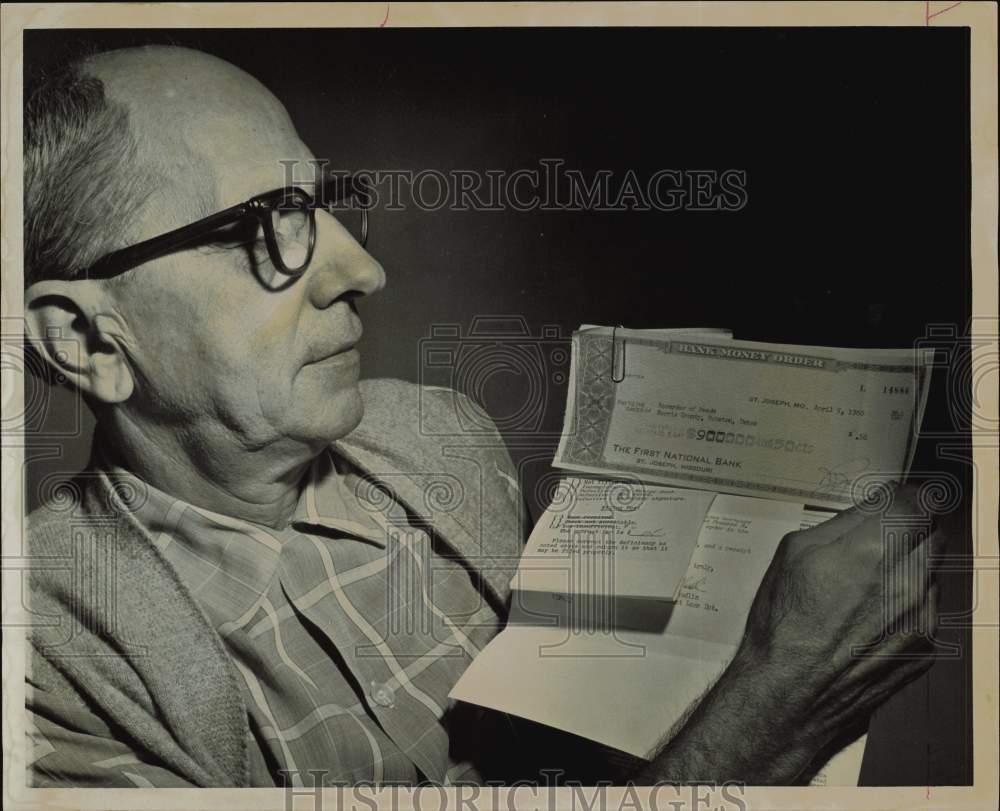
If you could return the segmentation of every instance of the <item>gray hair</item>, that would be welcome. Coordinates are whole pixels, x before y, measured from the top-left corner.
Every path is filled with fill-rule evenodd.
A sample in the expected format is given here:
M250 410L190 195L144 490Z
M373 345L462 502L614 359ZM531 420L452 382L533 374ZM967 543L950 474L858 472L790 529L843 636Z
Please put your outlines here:
M85 74L79 61L44 79L29 96L24 108L24 235L25 287L43 279L75 279L104 254L126 246L137 214L153 189L147 173L139 169L136 140L130 126L126 108L107 99L101 80Z

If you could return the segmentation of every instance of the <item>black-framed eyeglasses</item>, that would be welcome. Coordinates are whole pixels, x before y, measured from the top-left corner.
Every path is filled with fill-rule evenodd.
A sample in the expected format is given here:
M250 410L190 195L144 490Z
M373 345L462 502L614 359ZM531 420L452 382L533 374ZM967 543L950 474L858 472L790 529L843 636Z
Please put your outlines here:
M105 279L114 277L153 259L196 244L219 230L243 224L252 227L252 234L244 242L256 240L262 233L270 261L278 272L291 277L299 276L307 269L314 253L316 241L315 210L320 207L335 215L363 248L368 241L368 210L371 204L371 187L363 176L326 176L314 185L314 195L299 186L290 186L269 191L192 223L104 256L84 272L87 279Z

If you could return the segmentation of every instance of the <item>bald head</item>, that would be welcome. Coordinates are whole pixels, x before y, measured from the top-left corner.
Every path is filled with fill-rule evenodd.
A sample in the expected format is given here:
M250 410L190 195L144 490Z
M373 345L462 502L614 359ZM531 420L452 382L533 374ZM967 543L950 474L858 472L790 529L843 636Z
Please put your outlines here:
M125 105L136 120L170 132L178 126L188 127L218 118L260 117L262 124L291 126L286 111L279 101L255 78L230 63L208 54L187 48L167 46L145 46L102 53L81 62L82 71L101 80L110 99Z
M185 224L174 217L189 221L245 199L262 190L241 180L263 174L274 177L274 186L281 185L279 157L302 157L304 148L283 105L258 80L229 63L208 54L184 48L155 46L110 52L88 59L81 68L102 82L109 100L127 110L140 161L157 174L163 186L151 201L161 209L155 212L156 228Z
M263 175L273 179L273 186L282 186L280 158L309 158L282 104L251 75L220 59L191 49L149 45L90 56L43 85L28 102L26 118L26 284L41 278L73 278L104 254L190 222L255 194Z

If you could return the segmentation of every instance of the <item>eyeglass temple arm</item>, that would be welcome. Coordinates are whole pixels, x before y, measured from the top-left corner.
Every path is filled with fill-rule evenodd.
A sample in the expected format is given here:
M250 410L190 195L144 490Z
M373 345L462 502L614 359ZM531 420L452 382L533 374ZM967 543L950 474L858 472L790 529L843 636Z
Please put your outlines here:
M259 197L222 210L200 220L137 244L106 255L86 271L85 276L92 279L109 278L182 246L187 242L216 228L235 222L261 206ZM370 187L366 181L354 176L329 178L324 185L329 184L336 190L337 197L329 198L324 187L324 195L328 202L337 202L352 194L357 194L365 199L362 205L362 245L367 240L369 199Z
M198 221L121 250L109 254L90 267L86 273L88 279L108 278L180 247L185 243L216 228L238 221L251 210L248 201L218 212Z

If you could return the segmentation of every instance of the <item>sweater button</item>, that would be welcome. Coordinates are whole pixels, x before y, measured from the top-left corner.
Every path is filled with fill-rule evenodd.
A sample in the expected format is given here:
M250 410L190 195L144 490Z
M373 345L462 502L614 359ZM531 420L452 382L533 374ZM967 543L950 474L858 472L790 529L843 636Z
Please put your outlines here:
M370 696L375 703L380 706L386 708L393 708L395 704L395 694L393 689L386 684L372 681L371 684Z

